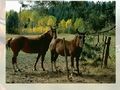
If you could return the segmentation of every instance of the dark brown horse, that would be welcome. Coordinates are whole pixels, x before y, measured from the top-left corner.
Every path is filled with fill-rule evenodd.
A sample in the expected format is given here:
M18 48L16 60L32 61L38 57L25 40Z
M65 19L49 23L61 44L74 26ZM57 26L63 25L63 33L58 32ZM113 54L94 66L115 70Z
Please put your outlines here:
M77 34L76 34L74 39L70 41L65 40L66 48L66 55L69 56L70 56L71 60L71 70L73 74L74 62L74 58L76 58L76 61L77 73L80 74L79 71L79 58L82 51L83 46L85 39L85 33L81 33L77 31ZM56 60L59 54L63 56L64 56L64 52L63 39L58 39L58 38L54 40L50 43L51 58L51 68L53 72L53 63L54 61L54 66L57 72L56 64Z
M17 58L18 54L20 51L20 50L26 53L38 53L38 55L36 61L34 65L34 70L36 70L36 65L40 57L41 56L42 56L41 59L41 65L43 70L45 70L43 64L45 55L49 47L49 45L51 41L53 38L53 36L55 40L57 37L56 33L56 29L53 29L51 26L51 29L40 36L34 38L30 38L23 36L18 36L13 38L9 38L6 43L6 47L8 48L8 47L12 49L13 53L12 62L13 65L13 69L16 71L20 71L20 69L18 67L17 62ZM16 69L15 67L16 64Z

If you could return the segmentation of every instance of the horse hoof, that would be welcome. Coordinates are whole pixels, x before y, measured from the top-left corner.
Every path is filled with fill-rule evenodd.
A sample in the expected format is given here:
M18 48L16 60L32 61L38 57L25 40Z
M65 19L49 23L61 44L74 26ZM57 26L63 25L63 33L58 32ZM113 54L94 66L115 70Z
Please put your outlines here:
M19 72L16 70L14 70L14 72Z
M60 70L57 72L62 73L64 72Z
M77 76L83 76L82 73L78 73L78 74L75 75Z
M71 83L72 82L74 81L74 78L72 74L71 75L68 79Z
M19 69L17 69L18 72L23 72Z
M37 69L33 69L33 71L37 71Z
M15 70L13 71L15 72L23 72L19 69Z
M44 67L43 70L44 71L45 71Z

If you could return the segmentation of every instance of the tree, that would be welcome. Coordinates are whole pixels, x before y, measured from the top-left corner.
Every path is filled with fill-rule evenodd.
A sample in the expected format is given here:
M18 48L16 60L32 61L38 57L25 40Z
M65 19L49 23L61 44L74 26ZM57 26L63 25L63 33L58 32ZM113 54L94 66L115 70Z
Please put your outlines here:
M69 18L66 22L66 28L70 27L72 24L72 20L70 19Z
M46 16L41 16L38 21L38 26L46 26L47 24L48 18L50 17Z
M105 20L106 16L105 15L99 14L98 14L94 12L95 13L91 13L89 16L89 20L88 18L89 24L91 27L95 32L98 32L103 29L101 28L104 28L106 23L106 18Z
M33 21L34 16L32 16L32 11L30 10L23 10L18 14L19 18L19 22L21 26L21 27L25 27L24 26L29 24L32 19ZM37 18L37 15L36 16ZM36 20L37 20L37 19L36 18Z
M38 26L38 22L40 18L40 17L37 11L35 10L34 9L31 13L31 14L30 18L32 23L34 22L35 25Z
M41 26L42 27L40 31L44 32L45 31L49 28L46 27L50 25L54 26L58 26L60 28L58 28L60 32L70 33L74 33L74 29L75 31L78 27L78 30L82 31L86 31L93 32L90 30L95 30L93 31L97 32L101 31L104 28L112 25L115 24L115 1L103 2L97 1L99 2L89 1L29 1L29 4L24 4L22 1L21 4L23 8L25 9L20 12L19 13L19 17L20 29L22 29L23 30L22 26L23 28L24 26L24 31L26 27L26 33L28 29L35 30L35 28L38 32ZM10 13L6 13L6 18L9 14ZM30 6L29 7L29 8L26 7ZM9 23L11 21L10 19ZM5 22L8 23L8 22L9 21Z
M59 24L59 26L58 24L59 28L65 29L66 27L66 21L63 19L62 19Z
M56 18L53 16L49 16L49 18L47 24L48 25L52 26L56 26Z
M80 28L80 31L84 31L84 22L82 18L77 18L74 24L74 30L78 29L79 30Z
M12 10L11 10L7 13L6 18L6 32L9 33L18 33L18 30L17 32L18 28L18 13L16 11Z

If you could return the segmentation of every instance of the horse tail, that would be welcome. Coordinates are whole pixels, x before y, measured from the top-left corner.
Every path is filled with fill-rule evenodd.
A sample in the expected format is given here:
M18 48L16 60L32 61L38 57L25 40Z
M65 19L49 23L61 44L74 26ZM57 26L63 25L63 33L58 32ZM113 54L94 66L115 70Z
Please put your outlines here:
M13 38L8 38L6 42L6 46L7 50L10 48L10 43L12 39Z

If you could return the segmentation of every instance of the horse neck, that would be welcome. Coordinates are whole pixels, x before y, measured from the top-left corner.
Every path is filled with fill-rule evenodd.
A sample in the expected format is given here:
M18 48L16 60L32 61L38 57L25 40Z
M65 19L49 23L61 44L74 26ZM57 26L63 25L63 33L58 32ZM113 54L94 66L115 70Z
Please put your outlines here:
M53 37L48 34L49 33L44 33L43 36L43 40L45 40L46 44L48 41L48 45L50 43Z
M71 41L74 46L75 47L79 47L79 40L78 42L77 37L76 37Z
M46 40L50 43L53 37L52 38L49 34L46 38Z

